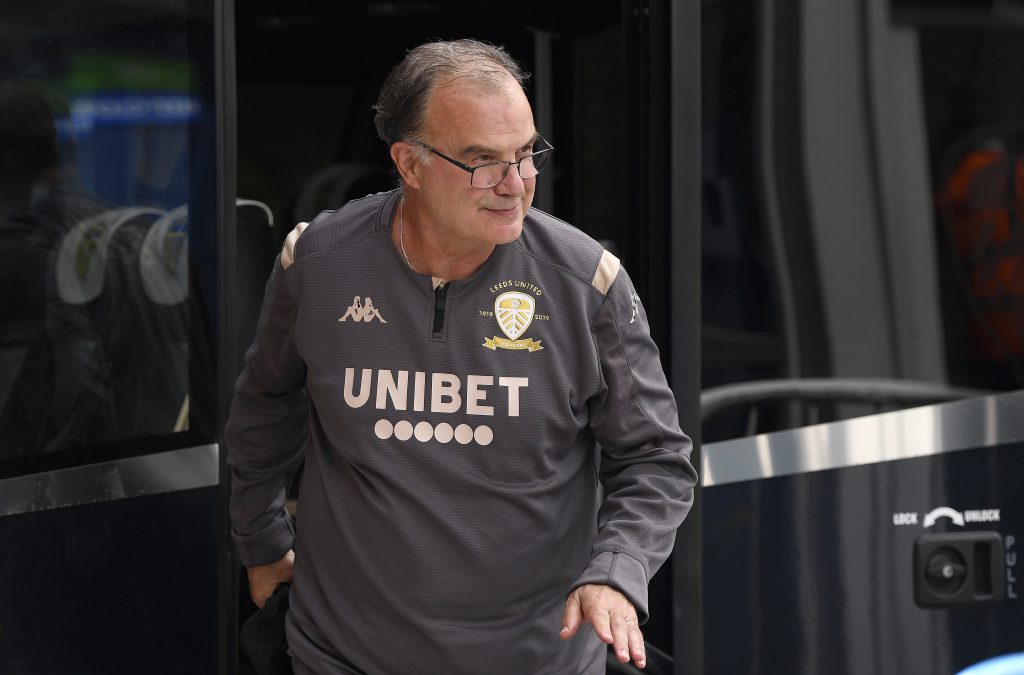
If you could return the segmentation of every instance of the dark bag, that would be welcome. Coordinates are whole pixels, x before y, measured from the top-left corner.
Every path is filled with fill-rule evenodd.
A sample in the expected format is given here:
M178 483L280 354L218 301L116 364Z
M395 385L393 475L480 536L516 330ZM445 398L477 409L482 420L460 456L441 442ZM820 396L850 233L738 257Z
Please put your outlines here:
M257 675L294 675L291 659L289 655L285 632L285 617L288 609L290 584L284 583L278 585L263 607L249 618L242 627L240 637L240 646L254 668Z

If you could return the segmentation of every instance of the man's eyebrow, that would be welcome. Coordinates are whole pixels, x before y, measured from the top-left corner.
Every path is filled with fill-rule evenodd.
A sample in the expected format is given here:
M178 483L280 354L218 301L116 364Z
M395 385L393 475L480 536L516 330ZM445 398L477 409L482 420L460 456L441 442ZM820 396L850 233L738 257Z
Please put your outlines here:
M471 145L462 149L458 154L463 157L471 155L476 155L480 154L489 155L494 155L497 151L494 149L479 145Z
M480 154L496 156L500 152L496 149L480 145L471 145L464 148L460 151L459 156L467 156ZM517 152L530 149L540 139L540 134L535 132L534 136L526 143L517 150Z

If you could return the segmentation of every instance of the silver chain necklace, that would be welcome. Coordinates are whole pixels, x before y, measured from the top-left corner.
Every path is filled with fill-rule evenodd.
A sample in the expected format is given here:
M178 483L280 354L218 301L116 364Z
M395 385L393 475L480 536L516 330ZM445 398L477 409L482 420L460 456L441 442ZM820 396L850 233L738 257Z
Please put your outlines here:
M400 248L404 259L407 265L414 273L419 274L411 264L404 245L404 195L400 202ZM445 281L436 277L432 277L435 289L445 285Z
M411 264L404 245L404 196L403 196L400 203L400 248L406 263L410 270L416 272Z

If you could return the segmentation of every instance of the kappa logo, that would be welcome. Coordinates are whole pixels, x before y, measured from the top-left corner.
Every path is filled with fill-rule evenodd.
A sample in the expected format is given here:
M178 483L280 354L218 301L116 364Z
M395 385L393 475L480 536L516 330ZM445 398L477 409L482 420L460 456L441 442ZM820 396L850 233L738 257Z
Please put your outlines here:
M352 305L348 307L344 315L338 319L341 323L351 317L356 322L371 322L376 318L382 323L388 323L381 314L379 309L374 306L371 297L367 296L363 302L360 296L355 296Z
M491 338L486 338L482 346L494 350L498 348L516 350L526 349L531 352L543 349L539 340L527 339L519 339L531 324L534 318L534 312L536 308L536 299L522 292L506 292L496 297L494 305L494 315L502 332L506 335L508 339L495 336Z
M635 322L637 315L639 307L639 297L635 290L631 289L630 293L630 297L632 305L632 313L631 318L629 322L631 324Z

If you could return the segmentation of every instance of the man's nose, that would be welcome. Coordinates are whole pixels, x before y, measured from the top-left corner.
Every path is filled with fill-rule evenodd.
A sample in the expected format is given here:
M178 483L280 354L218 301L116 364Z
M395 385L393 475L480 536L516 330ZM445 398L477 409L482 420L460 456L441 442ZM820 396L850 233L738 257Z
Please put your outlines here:
M519 196L525 193L525 184L519 173L519 164L509 165L509 170L501 181L494 188L498 194L504 195Z

